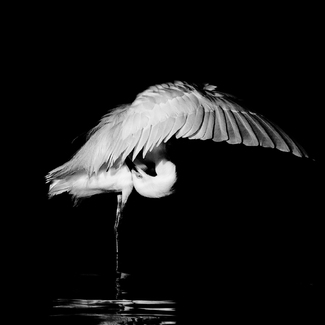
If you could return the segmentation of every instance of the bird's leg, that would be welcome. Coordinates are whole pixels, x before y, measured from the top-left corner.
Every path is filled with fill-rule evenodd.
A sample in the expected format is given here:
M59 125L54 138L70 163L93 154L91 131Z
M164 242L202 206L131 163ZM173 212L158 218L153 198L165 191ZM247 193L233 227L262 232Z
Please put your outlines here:
M117 203L116 216L114 228L115 233L116 247L116 272L118 272L118 254L119 250L118 233L118 229L119 223L121 219L122 215L122 195L120 192L117 196Z
M117 232L120 220L122 219L122 195L120 192L117 196L117 203L116 216L115 223L114 227L116 233Z

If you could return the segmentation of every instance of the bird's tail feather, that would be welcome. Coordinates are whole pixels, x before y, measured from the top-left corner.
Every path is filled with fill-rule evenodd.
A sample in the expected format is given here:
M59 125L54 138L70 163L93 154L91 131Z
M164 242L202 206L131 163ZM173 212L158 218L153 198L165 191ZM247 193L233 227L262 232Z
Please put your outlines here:
M49 188L49 199L56 195L58 195L62 193L67 192L72 195L75 205L77 204L79 199L85 198L96 194L103 193L100 189L93 188L89 188L88 184L89 176L84 173L80 173L60 179L51 179L52 182Z
M71 181L72 180L68 181L65 179L57 179L53 180L49 188L49 192L48 194L50 198L56 195L58 195L65 192L70 192L71 188L72 190L73 185Z
M71 169L70 166L70 161L68 161L68 162L56 168L49 172L46 176L46 181L47 183L53 181L53 180L64 179L73 175L80 174L81 172L81 170L75 169Z

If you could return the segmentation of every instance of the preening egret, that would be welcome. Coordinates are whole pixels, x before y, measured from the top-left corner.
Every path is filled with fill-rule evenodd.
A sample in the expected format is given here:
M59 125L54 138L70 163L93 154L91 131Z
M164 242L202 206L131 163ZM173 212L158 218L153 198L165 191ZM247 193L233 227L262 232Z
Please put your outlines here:
M91 196L99 193L112 191L117 192L117 208L114 228L117 242L118 226L123 212L123 208L134 187L137 192L145 197L158 198L171 194L176 178L176 166L167 158L166 147L166 142L173 137L203 140L212 140L216 142L226 141L231 144L243 144L249 146L259 146L275 148L287 152L291 152L298 157L307 157L307 153L283 131L263 116L245 109L238 105L231 96L216 91L216 86L206 84L202 88L182 82L176 82L153 86L138 95L132 104L120 106L113 110L103 117L97 126L90 131L87 142L73 157L70 161L53 170L46 175L47 182L51 182L49 193L50 197L67 191L76 199ZM150 175L147 171L148 166L153 163L155 167L155 175Z

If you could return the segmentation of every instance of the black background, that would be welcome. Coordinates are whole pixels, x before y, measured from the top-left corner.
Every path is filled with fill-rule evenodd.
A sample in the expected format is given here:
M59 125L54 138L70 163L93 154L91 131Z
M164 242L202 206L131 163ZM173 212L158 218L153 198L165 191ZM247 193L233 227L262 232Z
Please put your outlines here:
M84 142L86 134L109 109L124 103L131 103L137 94L152 85L176 80L217 85L219 90L235 95L243 106L269 117L301 144L315 161L298 158L275 150L196 141L178 140L170 155L176 163L179 179L174 196L158 200L144 199L134 192L129 199L121 229L122 250L125 258L123 267L129 272L162 271L175 281L171 286L180 302L180 308L207 308L205 297L212 292L214 299L209 299L215 311L228 310L230 315L241 306L249 312L253 306L288 309L289 301L294 315L303 312L297 305L315 308L322 285L320 263L323 241L321 237L321 182L320 167L321 161L322 71L318 20L312 13L274 8L259 8L259 14L244 15L239 9L235 16L233 10L214 12L215 8L206 7L196 11L170 8L152 13L108 10L105 18L78 10L47 10L29 24L33 28L20 31L24 41L21 46L21 76L19 80L26 88L21 94L24 111L28 111L29 133L33 140L27 156L31 162L32 182L36 189L32 194L33 216L21 224L33 228L32 235L28 236L38 280L42 281L42 294L50 299L59 294L64 280L75 274L111 272L114 267L114 249L113 228L116 200L115 195L100 195L85 201L77 208L73 208L68 194L47 201L47 187L43 178L47 172L68 160Z

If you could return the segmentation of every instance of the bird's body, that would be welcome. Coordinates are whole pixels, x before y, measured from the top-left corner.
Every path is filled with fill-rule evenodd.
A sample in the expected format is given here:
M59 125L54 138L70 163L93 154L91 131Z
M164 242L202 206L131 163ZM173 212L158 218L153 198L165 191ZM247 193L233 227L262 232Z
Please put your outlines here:
M161 144L148 154L146 160L142 159L136 160L137 169L134 167L128 167L126 163L108 169L105 165L95 174L90 175L83 171L79 171L62 179L53 180L49 190L49 195L52 196L60 194L64 192L69 192L77 200L81 198L89 197L98 194L108 192L114 192L121 193L122 197L122 204L125 204L134 187L140 195L151 198L159 198L172 194L172 187L176 181L176 169L174 164L164 159L165 145ZM148 175L145 171L147 167L145 163L155 163L155 176Z
M127 199L133 188L132 174L126 165L123 165L116 169L111 167L109 170L102 169L96 174L90 176L85 172L79 172L70 176L68 176L62 179L58 179L53 182L50 187L49 194L54 195L60 194L64 192L69 192L75 199L89 197L98 194L108 192L119 192L123 193L123 197Z
M118 193L118 203L115 227L116 233L122 210L133 188L145 197L161 197L171 194L176 180L176 167L168 158L165 144L172 138L184 138L202 140L225 141L231 144L243 144L249 146L259 146L275 148L287 152L291 152L298 157L307 157L307 153L284 132L274 124L264 117L241 107L228 95L216 91L216 86L206 85L200 88L181 82L153 86L139 94L132 104L121 106L109 112L90 133L88 140L82 148L75 154L71 160L47 174L47 181L51 182L49 196L69 192L76 198L86 197L103 192L113 191ZM155 175L151 176L146 172L149 163L155 164Z

